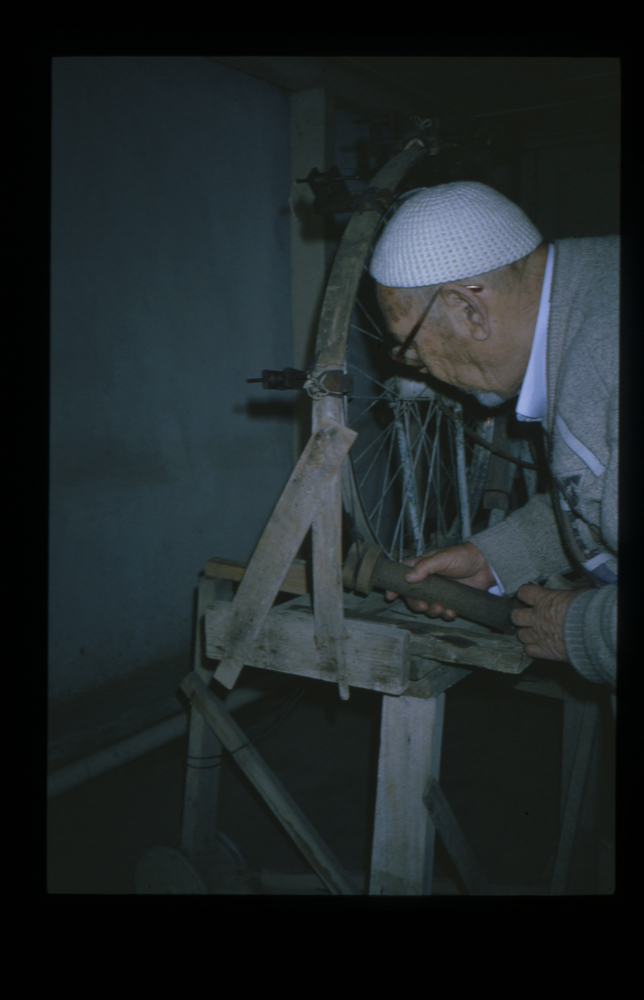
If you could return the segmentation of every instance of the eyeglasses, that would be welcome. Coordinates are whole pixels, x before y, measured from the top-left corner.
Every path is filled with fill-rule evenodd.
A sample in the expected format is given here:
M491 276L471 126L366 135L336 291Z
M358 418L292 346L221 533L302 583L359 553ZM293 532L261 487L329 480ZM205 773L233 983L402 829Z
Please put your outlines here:
M441 285L431 298L427 306L418 319L410 332L398 351L392 354L393 359L405 364L404 357L407 351L413 342L418 332L425 321L436 299L444 286ZM466 285L465 287L476 292L482 291L482 286L476 285Z

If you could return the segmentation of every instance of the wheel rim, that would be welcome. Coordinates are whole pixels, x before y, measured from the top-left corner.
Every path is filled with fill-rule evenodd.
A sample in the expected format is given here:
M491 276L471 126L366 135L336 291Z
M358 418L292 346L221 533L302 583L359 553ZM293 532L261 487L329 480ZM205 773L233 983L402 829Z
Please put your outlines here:
M389 213L381 220L373 212L351 218L335 258L322 307L316 345L316 372L340 367L356 378L355 390L340 408L345 423L359 431L359 437L342 469L343 503L353 535L381 543L391 557L400 558L425 551L432 546L459 540L468 531L481 496L489 455L483 448L464 446L462 411L455 400L432 393L428 380L396 378L395 368L402 369L386 357L383 319L374 315L375 303L364 304L360 295L371 280L366 266L372 247ZM404 150L380 171L371 184L394 192L424 151ZM371 448L380 448L374 436L381 439L385 447L366 478L358 467ZM475 428L480 437L491 440L493 421L489 419ZM452 472L455 467L460 469L460 490Z

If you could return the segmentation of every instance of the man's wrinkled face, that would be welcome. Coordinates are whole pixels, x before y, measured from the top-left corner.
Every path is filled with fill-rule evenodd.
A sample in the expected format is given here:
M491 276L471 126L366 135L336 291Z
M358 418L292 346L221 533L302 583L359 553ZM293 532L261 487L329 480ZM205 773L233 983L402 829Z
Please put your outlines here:
M475 397L480 404L486 407L497 407L516 394L516 390L503 394L504 386L495 385L491 389L489 376L482 363L480 346L454 327L454 321L438 302L432 308L405 353L403 363L429 374ZM377 298L388 328L399 344L403 344L424 310L426 302L414 289L393 288L377 285Z

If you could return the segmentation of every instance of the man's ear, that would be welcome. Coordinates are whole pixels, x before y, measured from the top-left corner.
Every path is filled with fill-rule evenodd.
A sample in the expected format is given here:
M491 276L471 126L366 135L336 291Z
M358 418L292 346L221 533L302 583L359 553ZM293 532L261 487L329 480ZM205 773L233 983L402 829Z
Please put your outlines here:
M449 286L443 289L443 298L448 311L459 328L466 334L478 341L484 341L488 339L491 333L485 298L485 290L481 289L483 295L468 290L463 286Z

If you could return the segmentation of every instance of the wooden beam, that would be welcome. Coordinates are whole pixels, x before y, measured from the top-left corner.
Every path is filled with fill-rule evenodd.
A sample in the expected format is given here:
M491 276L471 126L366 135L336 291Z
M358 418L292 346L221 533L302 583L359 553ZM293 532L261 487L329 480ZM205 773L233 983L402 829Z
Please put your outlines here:
M331 892L340 895L355 895L359 894L336 859L285 789L269 768L224 707L223 702L212 693L197 674L193 672L186 677L180 686L190 699L193 707L202 714L219 739L256 789L299 849Z
M188 859L198 866L216 845L215 836L219 786L221 769L210 766L200 766L200 762L211 765L216 756L222 754L222 745L201 714L191 709L188 739L188 764L185 783L181 840L181 849ZM204 616L206 609L217 600L224 601L229 607L232 596L232 587L229 581L202 576L199 580L197 605L193 670L205 680L209 680L210 672L205 669ZM224 594L228 588L231 594Z
M315 640L315 622L310 610L294 607L281 613L272 613L267 616L254 642L246 647L245 665L333 682L338 680L335 666ZM405 631L384 624L359 621L353 622L345 621L347 636L345 647L345 676L349 685L395 695L403 694L409 684L409 635ZM229 602L216 602L205 614L206 655L214 660L220 658L225 648L225 638L229 631L233 608Z
M233 687L284 579L331 481L357 435L353 430L328 420L312 435L281 496L255 550L232 603L232 613L225 639L225 654L215 674L216 679L229 689Z
M369 895L431 895L434 843L434 824L423 803L423 794L430 776L438 777L439 769L445 696L441 694L438 698L420 699L405 696L398 698L383 698L374 829L369 890Z
M241 581L248 566L248 562L213 557L205 562L204 569L207 576L237 582ZM307 565L305 560L295 559L288 570L280 588L281 592L297 595L303 595L309 593L309 589L307 581Z
M401 614L392 609L376 615L360 615L362 620L379 622L401 628L410 633L410 655L460 666L475 666L510 674L520 674L534 661L525 654L523 646L516 637L464 628L454 628L451 624L430 622L422 615ZM348 610L346 617L349 621L354 615Z
M561 826L560 836L550 890L550 895L563 895L565 892L573 850L582 825L584 797L595 792L591 764L596 741L598 737L599 713L597 702L589 698L583 701L567 698L564 704L568 706L571 702L575 712L576 732L572 734L572 739L576 735L574 754L569 762L571 766L567 775L564 771L562 784L565 788L566 797ZM566 729L566 719L564 725L564 734Z
M345 648L348 635L343 625L344 611L342 575L342 500L340 467L326 489L324 499L312 522L313 562L313 598L315 622L315 639L322 663L336 674L341 700L348 700L349 696L345 659ZM313 403L313 426L315 430L329 419L342 422L343 414L343 400L327 395Z

